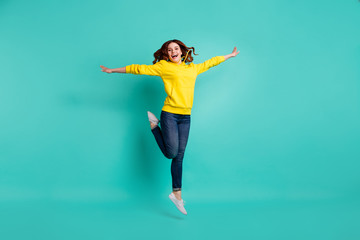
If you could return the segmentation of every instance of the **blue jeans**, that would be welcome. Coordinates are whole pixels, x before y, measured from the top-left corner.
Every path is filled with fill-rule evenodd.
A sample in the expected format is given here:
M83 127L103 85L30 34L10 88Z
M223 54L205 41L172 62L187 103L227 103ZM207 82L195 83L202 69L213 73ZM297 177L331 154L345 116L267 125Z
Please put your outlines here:
M166 158L172 159L171 167L172 185L174 191L178 191L181 190L182 178L182 166L184 154L188 139L190 127L190 115L184 115L171 113L163 111L162 110L160 118L161 130L159 126L158 126L151 130L162 152Z

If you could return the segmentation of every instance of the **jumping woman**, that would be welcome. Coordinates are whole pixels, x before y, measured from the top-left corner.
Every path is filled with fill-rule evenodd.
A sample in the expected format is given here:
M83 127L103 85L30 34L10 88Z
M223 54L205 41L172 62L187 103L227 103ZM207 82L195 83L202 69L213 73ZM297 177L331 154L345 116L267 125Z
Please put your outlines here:
M153 65L144 65L134 64L119 68L111 69L101 66L103 72L110 73L125 73L160 76L162 78L167 96L165 100L159 120L151 112L147 112L150 123L151 130L160 149L166 158L171 159L172 193L168 196L176 206L183 214L187 215L181 195L182 183L182 166L184 154L188 139L190 127L190 118L193 101L195 83L197 75L206 71L232 57L235 57L238 53L236 46L232 53L224 56L217 56L199 64L193 64L192 51L196 56L194 47L188 47L181 41L175 39L165 42L154 54L154 58ZM158 125L160 122L161 128Z

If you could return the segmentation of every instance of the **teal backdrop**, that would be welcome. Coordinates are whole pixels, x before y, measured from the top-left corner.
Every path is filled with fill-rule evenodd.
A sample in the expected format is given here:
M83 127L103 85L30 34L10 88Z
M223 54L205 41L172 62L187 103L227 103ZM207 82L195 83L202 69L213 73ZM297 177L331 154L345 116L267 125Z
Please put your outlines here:
M142 239L146 237L157 239L200 239L204 238L267 239L360 239L360 40L360 2L356 0L310 1L261 0L187 1L48 1L0 0L0 218L2 239ZM166 197L171 191L170 160L163 156L151 133L146 111L151 111L159 116L166 96L161 78L153 76L103 73L99 65L115 68L133 64L152 64L154 52L169 39L179 39L196 50L195 63L200 63L212 57L231 53L235 45L240 52L238 56L230 59L197 77L190 134L183 165L183 195L189 215L183 217Z

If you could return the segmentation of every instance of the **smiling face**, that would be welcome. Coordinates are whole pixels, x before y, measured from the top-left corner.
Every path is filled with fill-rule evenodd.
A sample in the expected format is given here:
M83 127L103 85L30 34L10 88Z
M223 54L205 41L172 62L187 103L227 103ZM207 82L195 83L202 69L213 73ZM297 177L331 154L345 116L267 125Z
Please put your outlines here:
M182 52L180 47L177 43L173 42L171 42L168 46L168 54L169 58L172 62L180 64L181 62L181 58Z

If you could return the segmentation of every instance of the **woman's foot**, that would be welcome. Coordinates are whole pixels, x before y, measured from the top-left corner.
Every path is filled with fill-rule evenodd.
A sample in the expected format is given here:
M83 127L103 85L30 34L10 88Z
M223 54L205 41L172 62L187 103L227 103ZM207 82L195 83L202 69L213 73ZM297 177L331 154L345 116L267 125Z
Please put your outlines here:
M149 111L147 112L148 114L148 118L150 123L151 129L153 129L158 125L159 121L154 114Z
M182 200L178 200L175 196L173 191L169 196L169 197L171 200L173 202L180 212L181 212L185 215L187 215L187 212L184 207L185 202L181 199Z

